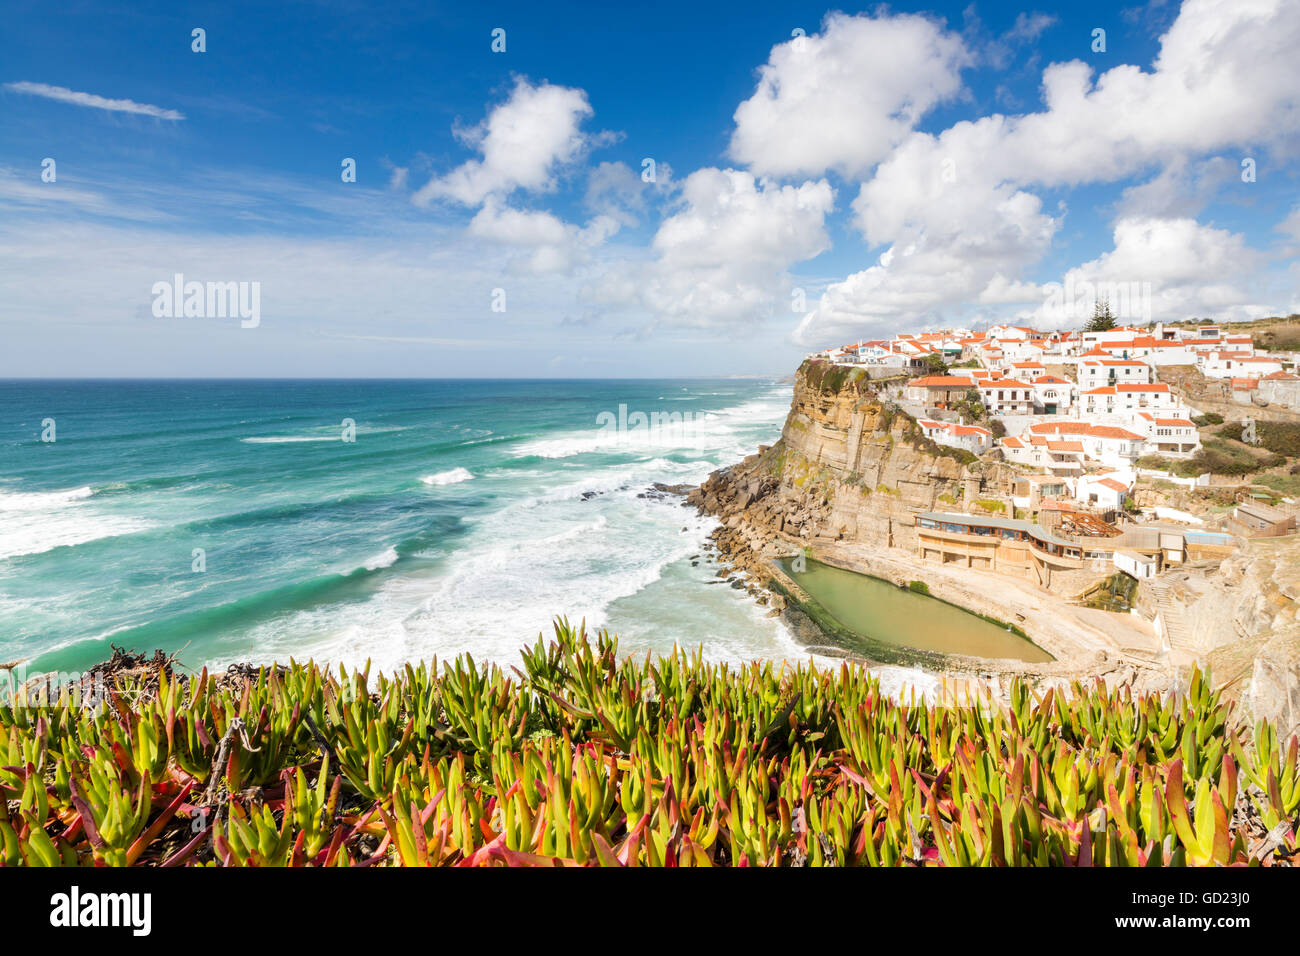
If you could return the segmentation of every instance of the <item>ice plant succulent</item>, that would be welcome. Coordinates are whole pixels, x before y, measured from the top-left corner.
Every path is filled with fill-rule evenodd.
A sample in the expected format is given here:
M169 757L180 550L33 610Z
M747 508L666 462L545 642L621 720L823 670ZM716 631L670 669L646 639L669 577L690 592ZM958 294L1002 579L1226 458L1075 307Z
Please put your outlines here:
M1198 670L1183 694L1141 696L1097 683L1041 692L1015 681L1003 703L978 695L958 701L893 700L863 666L716 665L680 651L656 659L619 657L617 638L559 621L552 639L523 650L521 670L478 665L469 657L409 665L390 676L301 664L181 678L160 672L155 693L119 680L90 707L75 689L0 702L0 865L431 866L500 865L593 866L1137 866L1286 865L1296 859L1300 782L1296 737L1283 741L1270 723L1243 724Z

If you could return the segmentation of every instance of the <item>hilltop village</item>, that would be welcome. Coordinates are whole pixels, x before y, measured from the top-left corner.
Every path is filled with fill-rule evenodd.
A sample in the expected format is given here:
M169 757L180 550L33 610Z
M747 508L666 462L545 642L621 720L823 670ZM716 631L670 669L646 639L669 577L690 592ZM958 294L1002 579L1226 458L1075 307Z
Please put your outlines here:
M1260 416L1272 417L1300 406L1300 382L1294 353L1257 349L1253 335L1214 325L1182 327L1157 324L1148 329L1117 327L1093 331L1040 333L1022 326L995 326L983 333L960 329L899 335L892 339L856 343L815 353L809 359L859 368L916 421L924 436L940 445L1024 467L1011 502L1015 512L1092 513L1125 523L1138 514L1133 495L1141 476L1191 488L1214 485L1214 463L1201 439L1201 428L1217 427L1244 445L1261 446ZM1226 525L1241 533L1294 531L1295 517L1270 505L1275 495L1265 489L1246 493ZM1150 577L1166 563L1183 559L1167 549L1165 554L1121 556L1116 565L1139 577ZM1169 507L1154 507L1142 513L1191 527L1206 524L1204 518ZM1162 370L1197 376L1208 410L1187 390L1162 379ZM1191 541L1228 548L1227 535L1196 533ZM1064 553L1084 558L1088 549L1063 548ZM1062 521L1043 515L1052 526Z
M1014 326L922 332L830 348L808 355L796 375L792 406L779 442L710 477L688 500L723 523L714 536L727 573L782 611L808 602L784 564L793 554L918 589L1022 630L1057 660L1032 667L985 659L938 668L1077 676L1102 673L1145 676L1158 685L1197 662L1215 664L1224 678L1290 725L1300 726L1300 619L1300 555L1295 547L1300 495L1300 378L1289 332L1300 332L1297 316L1282 337L1256 328L1187 323L1052 333Z

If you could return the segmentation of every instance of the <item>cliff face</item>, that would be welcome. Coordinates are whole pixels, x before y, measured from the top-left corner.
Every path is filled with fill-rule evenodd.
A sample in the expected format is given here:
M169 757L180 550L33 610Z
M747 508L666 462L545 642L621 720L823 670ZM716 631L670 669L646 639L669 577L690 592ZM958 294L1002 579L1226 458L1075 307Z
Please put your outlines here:
M779 441L732 467L717 471L688 495L688 502L722 520L713 537L727 564L761 582L770 577L766 559L812 544L825 553L866 550L910 561L916 550L915 510L964 511L967 501L1001 501L1010 479L1010 466L980 461L925 440L912 418L881 402L859 370L806 361L795 376L792 406ZM1276 719L1283 728L1300 729L1300 551L1292 538L1253 542L1218 569L1177 571L1161 578L1181 609L1186 651L1213 668L1215 678L1244 703L1248 714ZM1010 584L995 595L952 592L952 601L994 615L1012 599ZM1065 587L1055 596L1030 597L1050 620L1066 616L1069 597L1082 589ZM1126 660L1113 656L1105 667L1079 657L1071 676L1095 675ZM1145 662L1147 676L1165 681L1159 665ZM928 565L925 577L937 585L940 576Z
M689 500L724 521L718 543L743 565L746 550L770 553L780 543L786 554L798 542L846 540L902 548L914 548L913 509L953 510L961 496L978 497L984 487L994 487L1001 466L974 461L963 465L961 452L938 446L924 438L912 419L879 400L860 370L805 361L795 376L792 406L779 441L733 467L714 473Z

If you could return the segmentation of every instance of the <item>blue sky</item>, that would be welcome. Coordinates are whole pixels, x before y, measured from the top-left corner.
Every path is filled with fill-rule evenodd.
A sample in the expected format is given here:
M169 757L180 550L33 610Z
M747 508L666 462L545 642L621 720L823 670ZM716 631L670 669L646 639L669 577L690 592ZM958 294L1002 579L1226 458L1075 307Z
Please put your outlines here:
M1044 310L1051 283L1137 283L1150 291L1136 320L1201 316L1230 319L1299 311L1297 169L1300 9L1284 0L1137 1L1080 8L994 3L835 7L794 2L728 7L666 3L620 10L581 5L387 5L381 17L360 3L111 8L97 3L8 10L0 55L0 376L676 376L786 373L809 348L919 328L1017 319L1050 328L1073 320ZM223 316L159 317L154 286L179 272L192 282L258 282L261 312L255 328ZM356 160L356 183L340 180L343 159ZM206 52L192 52L192 29L205 30ZM505 30L505 52L491 50L496 28Z

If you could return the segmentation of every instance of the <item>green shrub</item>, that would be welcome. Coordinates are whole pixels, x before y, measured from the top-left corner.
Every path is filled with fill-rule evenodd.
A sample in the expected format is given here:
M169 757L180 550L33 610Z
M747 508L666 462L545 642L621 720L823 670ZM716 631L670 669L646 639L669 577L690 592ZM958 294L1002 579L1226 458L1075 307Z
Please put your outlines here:
M1145 455L1138 459L1136 463L1139 468L1151 470L1168 471L1175 465L1173 460L1157 455Z
M909 582L908 589L914 592L925 595L930 595L930 590L927 584L923 581L916 580Z
M1275 455L1287 458L1300 458L1300 423L1262 421L1256 423L1256 435L1260 445Z
M1181 695L1145 695L1098 681L1039 693L1018 678L1009 684L1007 702L892 700L869 669L849 661L831 668L758 662L739 667L706 663L699 652L622 656L616 638L558 622L554 638L522 651L522 669L481 666L466 654L441 665L409 665L390 677L296 665L223 675L116 677L108 683L117 703L87 707L71 692L53 703L0 701L0 865L414 866L801 866L1047 866L1276 865L1295 855L1300 789L1296 739L1286 742L1268 720L1244 726L1198 669ZM1268 830L1281 835L1262 851Z
M0 703L0 865L433 866L784 866L1112 866L1278 864L1297 852L1293 822L1300 806L1295 737L1285 742L1267 720L1245 727L1195 668L1183 695L1143 695L1095 681L1041 694L1017 678L1005 701L893 701L865 665L715 665L679 649L665 657L621 656L616 637L561 622L553 638L524 650L521 670L479 665L466 654L442 665L409 665L389 677L295 665L181 679L164 668L146 680L121 675L108 681L118 703L85 707L71 691L51 704L21 699ZM1273 848L1255 855L1269 829L1282 834Z

